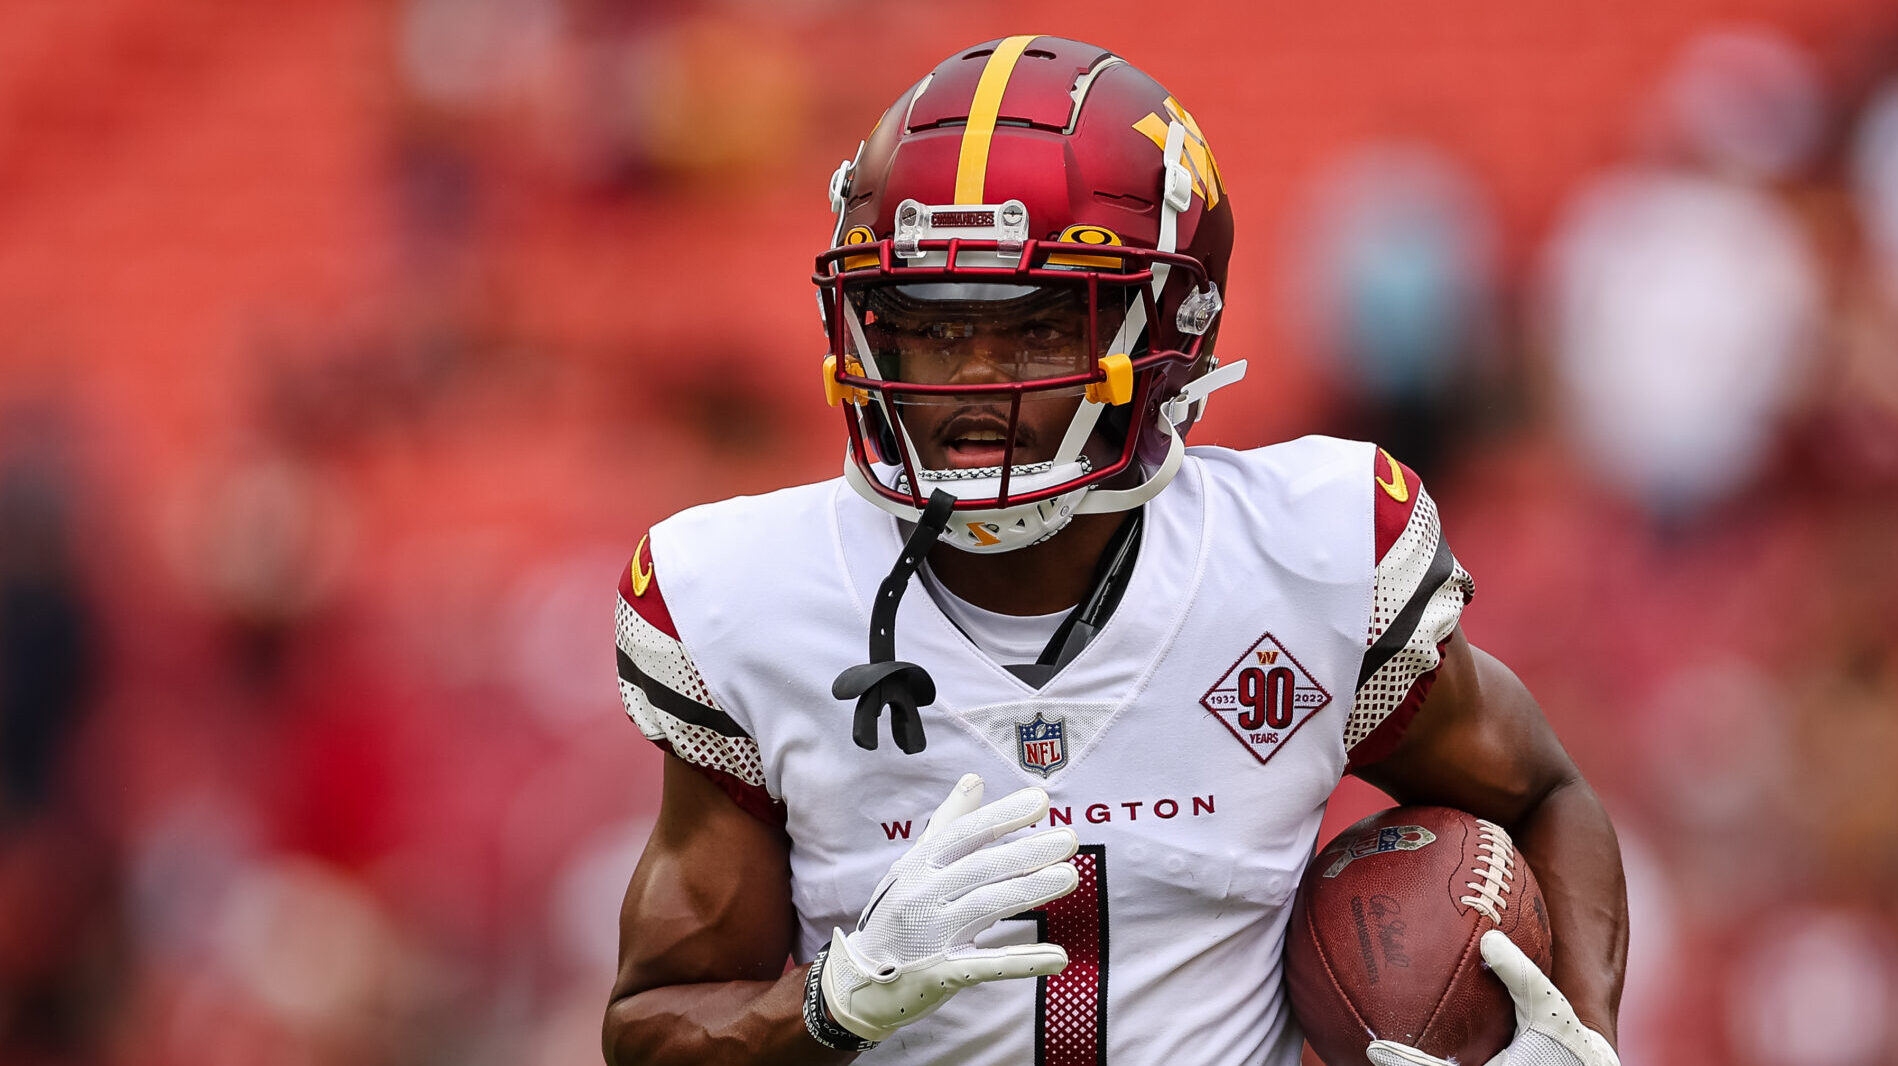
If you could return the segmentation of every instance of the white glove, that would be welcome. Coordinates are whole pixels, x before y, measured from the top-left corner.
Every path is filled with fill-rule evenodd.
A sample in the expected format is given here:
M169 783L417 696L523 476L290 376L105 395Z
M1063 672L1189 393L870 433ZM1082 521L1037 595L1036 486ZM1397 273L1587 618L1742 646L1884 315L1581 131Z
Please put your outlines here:
M1041 788L1027 788L984 806L982 778L967 773L935 813L918 840L879 883L854 932L835 931L821 975L822 995L831 1015L848 1030L868 1040L883 1040L900 1027L930 1014L959 989L981 982L1059 973L1069 961L1059 945L1037 943L986 949L974 947L973 937L1000 920L1066 895L1078 885L1078 873L1066 860L1076 852L1078 842L1071 828L1051 829L999 844L998 839L1047 816L1050 799Z
M1514 1003L1517 1033L1509 1045L1485 1066L1620 1066L1617 1053L1602 1035L1580 1023L1567 999L1526 955L1502 931L1492 929L1484 934L1479 944L1483 957L1508 990ZM1453 1066L1448 1061L1424 1054L1411 1046L1379 1039L1368 1044L1366 1055L1375 1066Z

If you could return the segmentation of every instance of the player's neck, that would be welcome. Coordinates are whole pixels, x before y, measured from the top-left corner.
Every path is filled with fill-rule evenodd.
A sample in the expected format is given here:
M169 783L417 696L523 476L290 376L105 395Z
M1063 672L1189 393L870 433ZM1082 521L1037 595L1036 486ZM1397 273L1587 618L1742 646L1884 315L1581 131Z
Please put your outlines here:
M1088 593L1101 557L1116 530L1127 517L1125 513L1077 515L1055 536L1039 544L1003 553L986 555L967 552L948 544L936 543L927 559L932 572L943 587L969 604L994 612L1013 615L1044 615L1071 609Z

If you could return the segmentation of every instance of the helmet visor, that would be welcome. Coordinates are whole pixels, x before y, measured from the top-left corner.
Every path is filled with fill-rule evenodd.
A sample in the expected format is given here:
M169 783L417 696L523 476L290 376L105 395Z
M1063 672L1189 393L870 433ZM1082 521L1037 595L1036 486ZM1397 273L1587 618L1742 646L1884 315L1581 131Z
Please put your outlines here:
M849 303L859 325L863 360L873 375L889 382L932 386L1022 383L1090 375L1119 331L1126 316L1125 295L1115 288L1100 290L1102 299L1092 299L1086 285L1037 285L929 282L870 286L851 293Z

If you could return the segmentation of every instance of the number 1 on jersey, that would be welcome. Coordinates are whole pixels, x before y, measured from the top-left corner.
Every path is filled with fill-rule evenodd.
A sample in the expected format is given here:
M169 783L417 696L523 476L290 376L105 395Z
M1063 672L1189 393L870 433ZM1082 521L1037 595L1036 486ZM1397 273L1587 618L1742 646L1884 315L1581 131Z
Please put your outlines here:
M1036 910L1025 912L1018 917L1037 921L1042 940L1063 945L1070 961L1062 973L1038 978L1035 1026L1036 1066L1104 1066L1106 1062L1106 1026L1108 958L1108 905L1104 844L1082 845L1071 861L1079 875L1079 883L1073 892Z

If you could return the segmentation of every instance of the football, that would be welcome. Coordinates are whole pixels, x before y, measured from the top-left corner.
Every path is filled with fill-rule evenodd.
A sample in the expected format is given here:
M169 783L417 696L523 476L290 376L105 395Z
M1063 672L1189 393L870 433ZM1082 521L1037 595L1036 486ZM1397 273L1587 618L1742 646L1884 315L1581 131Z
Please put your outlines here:
M1478 941L1485 931L1498 927L1547 973L1551 959L1551 937L1546 909L1532 872L1502 828L1450 807L1404 806L1382 811L1347 828L1317 853L1302 879L1294 904L1286 957L1290 1001L1310 1046L1328 1066L1368 1064L1364 1049L1373 1038L1399 1041L1453 1062L1481 1065L1502 1049L1514 1033L1513 1007L1506 989L1481 960Z

